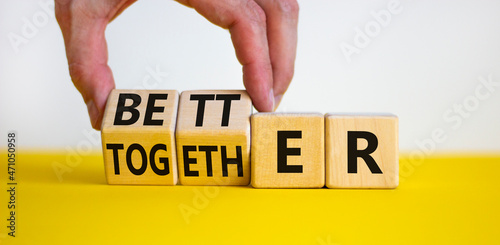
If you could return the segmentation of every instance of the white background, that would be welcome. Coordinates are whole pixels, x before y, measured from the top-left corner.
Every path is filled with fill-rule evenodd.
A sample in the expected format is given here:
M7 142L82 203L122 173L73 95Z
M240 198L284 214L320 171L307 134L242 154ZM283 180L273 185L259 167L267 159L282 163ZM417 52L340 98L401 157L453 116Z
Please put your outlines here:
M491 152L500 150L500 85L489 91L480 87L479 76L500 84L500 1L400 1L400 13L392 15L386 27L376 23L372 13L387 10L389 1L372 0L350 1L300 1L299 38L295 77L278 111L355 112L391 112L400 117L400 147L402 151L425 151L419 143L431 137L433 131L442 130L444 140L425 145L432 153L434 144L438 152ZM71 82L68 72L62 36L55 19L39 5L51 0L1 0L0 5L0 134L5 136L9 130L17 130L22 147L27 148L78 150L99 149L98 133L91 129L85 104ZM109 63L114 73L117 88L149 87L159 89L193 90L198 89L242 89L241 68L235 57L228 32L211 24L193 10L172 1L162 0L144 0L136 3L110 24L106 32L109 50ZM364 30L366 26L372 27L372 36L368 45L359 49L359 53L350 56L350 63L341 50L341 45L355 45L356 29ZM34 24L33 17L38 20L37 32L24 43L17 46L8 41L14 35L23 36L22 30L26 20ZM453 111L454 105L466 102L471 111L466 115L460 116ZM168 75L155 81L148 70L157 68ZM481 99L475 97L476 88L490 97ZM447 113L455 118L451 121L442 117ZM0 147L7 145L0 137ZM44 16L50 16L44 23Z

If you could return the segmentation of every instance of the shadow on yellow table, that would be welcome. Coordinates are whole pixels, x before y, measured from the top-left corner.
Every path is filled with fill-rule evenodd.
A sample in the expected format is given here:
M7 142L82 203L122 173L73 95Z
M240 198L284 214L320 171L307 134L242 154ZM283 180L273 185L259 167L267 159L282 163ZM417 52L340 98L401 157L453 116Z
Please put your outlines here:
M499 244L500 196L500 155L445 155L429 157L420 161L411 161L403 156L400 161L401 175L400 186L394 190L308 189L254 189L250 187L126 186L106 185L102 156L98 153L86 156L74 156L55 153L33 152L18 152L15 177L15 237L8 236L10 211L7 206L10 198L6 167L2 172L2 223L0 233L0 244L190 244L361 244ZM6 163L6 155L2 154L2 162Z

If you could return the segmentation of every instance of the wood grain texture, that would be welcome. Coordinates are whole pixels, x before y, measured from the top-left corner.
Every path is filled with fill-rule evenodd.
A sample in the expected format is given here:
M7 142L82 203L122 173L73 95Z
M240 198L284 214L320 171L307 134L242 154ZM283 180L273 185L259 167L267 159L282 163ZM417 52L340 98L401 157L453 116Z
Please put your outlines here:
M201 90L199 91L185 91L181 94L177 122L176 136L179 176L182 185L248 185L250 181L250 116L252 112L252 102L245 90ZM202 118L199 112L200 102L205 104ZM206 98L205 102L201 102L200 97ZM229 116L224 120L224 112ZM233 96L232 100L223 101ZM225 107L230 101L230 108ZM235 100L235 96L240 98Z
M398 119L395 115L381 114L352 115L344 114L326 114L325 119L326 143L326 186L330 188L396 188L399 182L398 141ZM377 147L370 155L376 163L381 173L377 173L375 168L370 169L363 157L357 157L357 161L351 161L357 164L356 173L348 173L348 131L355 132L369 132L376 136L378 143ZM357 143L355 150L365 150L370 143L364 138L355 138Z
M179 95L177 91L171 90L113 90L108 98L103 120L101 133L106 177L108 184L157 185L175 185L178 179L176 158L175 141L175 128ZM140 104L135 108L139 114L138 120L130 125L115 125L115 118L120 94L137 94L140 98ZM146 114L150 94L167 95L166 99L161 99L153 100L155 103L151 105L158 108L163 108L163 111L155 111L148 117ZM130 171L130 167L141 172L144 167L143 162L144 159L140 149L132 147L130 153L130 160L131 166L127 162L127 151L132 144L136 144L144 149L146 160L146 168L143 173L138 175L134 174ZM162 125L144 125L146 117L159 121ZM151 158L151 151L155 145L165 145L166 150L157 148L155 151L153 163ZM118 153L118 162L119 174L116 173L114 162L114 151ZM132 118L132 113L124 110L122 120L128 120ZM125 99L124 107L133 105L133 99ZM112 150L111 144L123 145L123 149ZM168 174L166 174L165 165L165 159L168 159ZM158 169L156 173L153 169L153 164Z
M319 188L323 187L325 182L324 127L324 118L322 114L293 114L271 113L258 113L251 116L252 134L251 158L252 166L252 186L258 188ZM300 172L294 166L302 166ZM294 133L287 135L287 132L300 132L300 134ZM277 156L280 150L281 156ZM284 167L285 164L292 167Z

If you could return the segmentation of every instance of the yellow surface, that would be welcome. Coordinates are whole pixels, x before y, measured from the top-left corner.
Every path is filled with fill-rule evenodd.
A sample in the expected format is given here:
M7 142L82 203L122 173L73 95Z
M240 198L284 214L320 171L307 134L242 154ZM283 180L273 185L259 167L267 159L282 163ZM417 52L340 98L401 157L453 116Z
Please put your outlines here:
M146 186L119 186L106 184L102 155L81 156L57 154L27 153L19 149L17 168L18 187L17 200L17 238L6 236L7 192L2 190L0 244L146 244L150 242L165 244L205 244L209 243L230 244L424 244L499 244L500 196L500 155L477 157L433 157L417 163L401 157L401 185L394 190L284 189L255 189L247 187ZM6 154L2 153L0 158L3 167L0 175L2 189L7 189L6 180ZM53 168L53 163L69 164L67 171L58 177ZM197 213L190 216L187 223L179 208ZM200 193L208 193L209 197L200 198Z

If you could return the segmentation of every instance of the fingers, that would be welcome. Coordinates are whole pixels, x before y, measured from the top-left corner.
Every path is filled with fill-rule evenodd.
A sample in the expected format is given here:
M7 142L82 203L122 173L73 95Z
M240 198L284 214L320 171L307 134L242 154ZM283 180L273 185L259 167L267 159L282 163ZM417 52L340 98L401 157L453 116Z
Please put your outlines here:
M255 6L249 6L251 13L242 20L236 20L229 28L233 44L235 48L237 58L243 66L243 80L247 91L251 97L255 108L260 111L269 112L274 110L274 98L273 85L272 66L269 54L269 49L267 39L266 27L265 25L266 21L264 13L256 3Z
M56 18L61 28L65 43L70 75L75 86L81 94L87 106L91 121L92 127L98 130L100 129L104 111L108 95L115 86L114 80L111 70L107 64L108 60L108 56L105 35L105 29L110 20L118 15L125 8L130 5L134 1L99 1L92 4L86 1L75 1L60 0L55 3Z
M255 107L260 111L272 111L278 106L292 79L294 71L294 64L296 55L298 14L299 8L296 0L279 0L275 1L265 0L235 0L221 1L199 0L177 0L182 4L192 7L214 24L230 30L237 57L243 67L243 78L245 86L253 101Z
M93 128L99 130L105 108L107 97L111 91L115 86L112 73L107 63L108 58L106 42L104 36L104 30L107 23L97 23L97 21L92 21L88 20L88 22L80 23L78 22L72 25L71 29L63 32L65 38L66 50L70 75L75 86L81 94L87 106L91 122Z
M211 22L221 27L229 29L237 57L239 61L243 66L243 81L256 109L260 111L274 111L274 103L273 78L271 60L269 53L265 12L262 9L256 2L248 0L228 1L194 0L177 0L183 4L192 7Z
M229 30L231 34L231 38L235 49L237 58L243 66L243 80L247 91L251 97L254 105L257 110L262 111L269 112L274 110L274 103L273 80L271 58L270 60L266 28L266 17L262 9L254 1L248 1L245 9L237 10L237 17L229 26ZM246 15L241 13L246 11Z
M279 104L291 81L294 73L294 64L296 55L297 39L297 31L299 7L296 0L281 0L277 1L261 0L255 0L262 8L265 11L267 19L267 34L270 58L271 60L273 76L273 84L275 104L275 110Z

